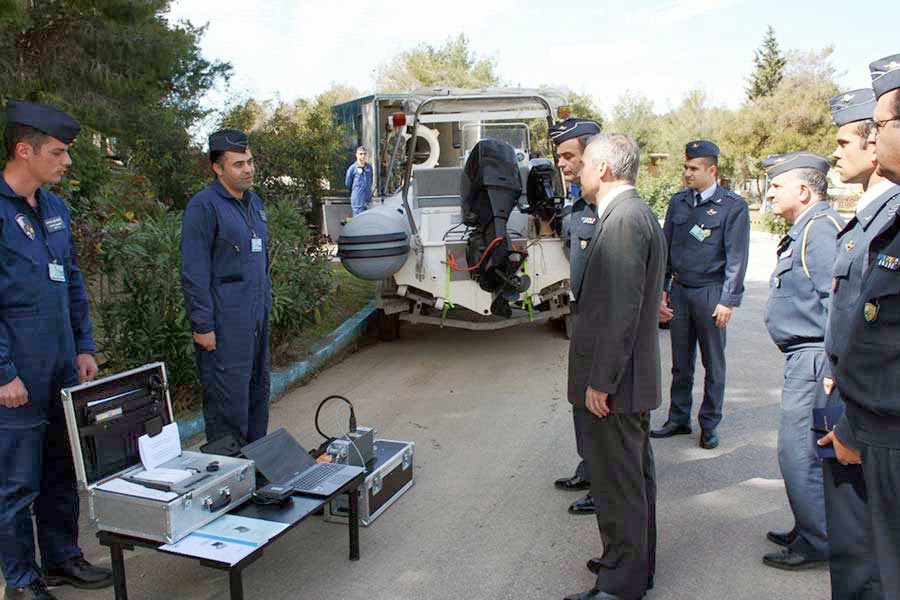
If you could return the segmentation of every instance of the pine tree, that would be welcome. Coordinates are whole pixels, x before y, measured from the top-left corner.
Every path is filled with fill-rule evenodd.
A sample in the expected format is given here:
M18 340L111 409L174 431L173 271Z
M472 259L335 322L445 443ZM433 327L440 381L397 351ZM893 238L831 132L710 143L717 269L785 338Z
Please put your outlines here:
M768 26L763 42L760 48L754 51L754 59L755 69L750 78L749 85L746 89L748 101L769 95L775 90L784 76L786 61L779 48L772 26Z

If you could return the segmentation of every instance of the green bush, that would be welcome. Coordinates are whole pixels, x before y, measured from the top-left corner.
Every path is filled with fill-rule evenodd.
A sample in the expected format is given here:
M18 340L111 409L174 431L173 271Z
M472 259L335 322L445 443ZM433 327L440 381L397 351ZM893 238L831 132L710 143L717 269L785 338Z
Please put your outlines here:
M94 294L93 305L98 318L98 346L106 358L105 369L115 372L156 360L165 361L178 398L185 398L184 387L195 388L197 381L191 332L184 305L180 276L181 211L168 211L137 222L121 222L93 236L101 239L100 266L98 293ZM273 287L273 310L270 318L271 348L295 335L317 318L315 309L329 296L333 283L326 255L316 246L301 209L296 203L286 200L266 202L270 241L270 265ZM195 395L188 394L188 401L175 402L184 408L196 400Z
M664 218L666 213L671 196L682 189L683 185L681 179L673 176L665 175L652 175L642 168L638 179L636 188L641 197L644 198L660 219Z
M766 212L763 217L762 224L764 231L781 236L783 236L790 230L791 224L783 218L771 212Z

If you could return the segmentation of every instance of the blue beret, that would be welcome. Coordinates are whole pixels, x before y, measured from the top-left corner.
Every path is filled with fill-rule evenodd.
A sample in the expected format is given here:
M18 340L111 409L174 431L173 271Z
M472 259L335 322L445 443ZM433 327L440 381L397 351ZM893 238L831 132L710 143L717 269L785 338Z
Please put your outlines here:
M713 142L702 140L697 140L688 143L685 147L685 154L686 158L691 159L701 157L717 157L719 154L719 149Z
M249 143L246 134L241 131L234 129L224 129L215 132L209 136L209 152L220 151L230 151L242 153L247 151L249 147Z
M872 62L869 67L872 80L872 87L876 98L880 98L884 94L892 90L900 87L900 54L895 54Z
M11 100L7 101L6 112L6 119L7 125L15 124L28 126L53 137L66 144L71 144L77 136L81 128L78 122L64 112L51 106L35 103Z
M794 169L803 168L812 168L827 173L831 166L829 159L822 155L808 151L799 151L789 153L773 155L769 155L762 163L762 167L770 179Z
M587 119L573 118L569 118L564 121L558 122L549 128L549 137L553 144L558 145L567 140L587 135L595 135L601 132L601 125L595 121Z
M867 88L850 91L834 97L829 101L829 107L834 124L840 127L848 123L859 121L868 120L872 118L876 102L872 89Z

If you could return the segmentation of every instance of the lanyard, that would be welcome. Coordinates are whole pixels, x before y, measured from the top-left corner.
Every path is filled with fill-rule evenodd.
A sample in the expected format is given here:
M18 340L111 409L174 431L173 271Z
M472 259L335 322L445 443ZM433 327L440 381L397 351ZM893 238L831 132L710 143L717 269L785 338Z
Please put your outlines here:
M235 200L238 205L238 209L249 229L253 238L257 238L258 237L252 224L252 199L248 197L246 201L246 210L241 206L246 200L235 198Z

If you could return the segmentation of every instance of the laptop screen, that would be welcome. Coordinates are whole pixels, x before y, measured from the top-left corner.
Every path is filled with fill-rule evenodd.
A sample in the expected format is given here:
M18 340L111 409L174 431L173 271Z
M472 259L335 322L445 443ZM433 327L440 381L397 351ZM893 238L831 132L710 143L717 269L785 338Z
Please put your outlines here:
M242 448L242 454L255 461L256 468L271 482L284 482L314 465L315 461L285 429L281 428Z

